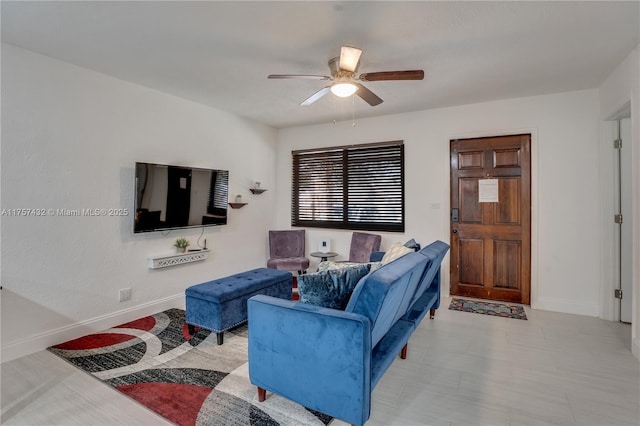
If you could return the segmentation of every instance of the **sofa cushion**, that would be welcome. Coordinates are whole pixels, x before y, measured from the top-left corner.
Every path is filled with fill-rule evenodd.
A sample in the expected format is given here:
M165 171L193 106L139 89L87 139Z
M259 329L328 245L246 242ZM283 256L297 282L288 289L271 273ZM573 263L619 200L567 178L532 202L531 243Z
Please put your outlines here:
M369 273L370 268L370 264L358 264L354 266L335 269L330 269L324 272L300 275L298 278L298 290L300 297L300 302L330 308L344 310L353 291L360 279Z
M375 346L391 327L396 319L402 314L398 311L405 300L409 287L414 287L418 278L415 273L421 274L428 261L427 257L412 251L393 262L387 264L372 272L359 282L352 294L345 311L359 314L368 317L372 324L372 346Z
M414 252L414 249L407 247L400 243L395 243L386 251L381 261L382 265L389 263L407 254Z
M302 257L289 257L285 258L275 258L267 260L267 267L271 269L283 270L288 271L303 271L308 269L310 263L309 259Z

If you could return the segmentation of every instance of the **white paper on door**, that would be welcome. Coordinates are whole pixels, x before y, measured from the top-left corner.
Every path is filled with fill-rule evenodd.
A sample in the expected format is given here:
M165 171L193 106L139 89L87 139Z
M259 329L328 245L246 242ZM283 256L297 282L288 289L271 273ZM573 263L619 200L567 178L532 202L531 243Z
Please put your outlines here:
M479 190L479 202L498 202L498 179L482 179L478 180Z

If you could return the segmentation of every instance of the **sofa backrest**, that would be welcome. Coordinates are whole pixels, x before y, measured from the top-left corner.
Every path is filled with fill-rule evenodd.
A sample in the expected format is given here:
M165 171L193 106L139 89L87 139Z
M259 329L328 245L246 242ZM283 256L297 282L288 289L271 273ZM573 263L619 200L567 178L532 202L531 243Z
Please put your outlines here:
M426 257L418 253L410 253L375 270L360 280L353 292L345 310L347 312L353 312L368 317L372 324L371 339L372 347L376 345L387 332L399 317L406 313L400 309L404 304L408 306L416 287L419 283L428 262Z
M429 266L425 271L415 292L409 306L411 306L424 292L431 284L435 276L439 270L443 259L449 249L449 245L439 240L437 240L424 248L418 252L429 260Z
M427 261L421 263L412 269L410 278L405 290L405 292L397 312L393 320L393 324L404 315L413 303L417 289L421 282L421 279L425 274L430 265L431 260L427 258Z

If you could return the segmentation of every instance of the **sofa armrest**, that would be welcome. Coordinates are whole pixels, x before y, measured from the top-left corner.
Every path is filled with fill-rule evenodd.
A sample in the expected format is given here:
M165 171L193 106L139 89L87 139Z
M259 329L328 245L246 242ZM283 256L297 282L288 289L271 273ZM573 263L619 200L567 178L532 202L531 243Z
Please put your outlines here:
M248 300L249 348L249 376L252 384L299 403L304 406L353 424L361 425L368 419L370 411L371 375L371 327L369 319L361 315L266 296L258 295Z
M369 261L372 262L380 262L384 256L385 252L381 251L375 251L371 253Z

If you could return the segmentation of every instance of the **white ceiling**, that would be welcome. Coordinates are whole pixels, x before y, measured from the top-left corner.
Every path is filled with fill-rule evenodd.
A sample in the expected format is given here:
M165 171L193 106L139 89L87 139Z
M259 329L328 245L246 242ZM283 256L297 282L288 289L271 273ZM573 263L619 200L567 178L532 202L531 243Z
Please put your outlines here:
M362 2L181 1L41 2L1 1L2 41L129 81L243 116L277 128L397 113L501 99L598 87L640 41L640 10L638 1L568 2ZM338 55L343 44L363 48L359 72L417 69L425 69L424 81L367 82L366 86L385 100L382 104L373 108L360 99L339 99L330 94L307 108L297 105L327 83L319 80L267 80L268 73L328 74L327 60Z

